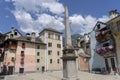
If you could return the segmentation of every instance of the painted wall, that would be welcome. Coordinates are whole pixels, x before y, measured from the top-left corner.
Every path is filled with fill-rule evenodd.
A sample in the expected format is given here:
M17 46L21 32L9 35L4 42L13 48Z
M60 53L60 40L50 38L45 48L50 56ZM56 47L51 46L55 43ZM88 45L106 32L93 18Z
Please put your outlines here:
M42 67L45 67L45 53L46 45L40 45L41 44L36 44L36 53L35 51L36 57L36 70L38 71L42 71ZM40 46L40 49L37 49L37 46L39 45ZM37 59L41 60L39 61L41 62L37 62ZM39 56L38 57L37 52L39 52ZM37 70L38 69L40 70Z
M36 62L35 55L36 57L35 48L35 44L33 43L27 43L26 41L25 46L26 46L24 50L22 47L21 47L23 42L20 42L19 40L16 54L16 59L15 68L15 72L19 72L19 68L24 68L24 71L27 72L31 72L36 70ZM20 63L21 59L21 51L24 51L25 56L24 59L24 64L23 67Z
M84 71L89 71L89 63L87 59L81 56L77 57L79 58L79 70Z
M45 52L46 52L45 55L45 63L46 71L49 70L47 71L52 70L62 70L62 59L60 59L61 56L62 58L62 48L63 50L62 41L62 35L61 34L50 31L45 31L40 35L40 39L41 37L45 44L46 43L47 44L47 48ZM51 39L48 38L48 33L52 33L53 34L53 38ZM59 34L60 36L60 40L55 39L55 34ZM48 50L52 50L52 54L50 55L48 55ZM52 47L48 47L48 43L51 42L52 43ZM57 48L57 44L61 44L61 48ZM57 51L61 52L60 53L60 55L57 55ZM57 60L59 59L60 63L58 65ZM50 59L52 59L52 64L50 63Z
M96 53L95 50L97 42L96 41L95 36L95 32L93 30L90 34L90 39L91 43L90 41L91 45L90 43L91 50L91 54L90 65L90 70L91 72L92 68L104 68L105 67L104 58Z

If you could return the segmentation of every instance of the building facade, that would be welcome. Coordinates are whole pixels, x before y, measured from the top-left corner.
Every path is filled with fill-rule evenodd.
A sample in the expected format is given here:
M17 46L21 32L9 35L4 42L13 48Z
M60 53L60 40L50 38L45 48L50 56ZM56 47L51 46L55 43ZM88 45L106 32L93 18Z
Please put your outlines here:
M62 70L62 59L61 61L62 53L62 48L63 50L62 41L62 33L58 31L51 28L47 28L45 29L41 32L39 33L39 37L43 40L41 41L45 41L43 42L47 44L47 48L45 54L45 60L46 58L45 63L45 67L46 65L45 69L46 71L57 70Z
M97 68L97 69L101 69L105 67L104 60L104 58L98 54L97 54L95 50L96 48L97 42L95 37L95 33L94 29L91 33L90 31L90 44L91 42L90 46L91 50L91 54L90 63L89 62L90 66L90 72L93 73L94 71L93 70Z
M95 50L98 55L102 56L104 60L103 65L104 63L104 67L100 70L103 72L110 73L116 73L117 71L117 63L115 49L115 43L113 39L111 30L109 25L106 24L101 22L97 22L97 24L96 24L94 29L95 33L95 37L96 41L97 41ZM95 68L94 70L96 70Z
M78 69L82 71L86 71L89 72L89 62L91 54L90 51L90 39L89 34L84 34L84 36L80 37L78 37L77 41L78 51L77 49L78 59Z
M13 74L13 72L17 73L32 72L36 71L40 71L43 69L41 68L45 66L44 61L45 61L45 57L43 55L45 54L46 44L41 41L40 39L35 37L34 35L34 37L32 36L36 33L32 33L31 35L21 36L20 37L7 39L5 42L5 50L4 65L6 65L6 66L8 70L8 74Z
M120 13L118 12L116 11L118 10L114 10L110 11L110 14L111 18L106 24L111 26L111 28L113 36L115 43L116 54L117 60L118 73L120 74L120 40L119 42L120 38ZM113 17L112 18L112 16L113 16Z

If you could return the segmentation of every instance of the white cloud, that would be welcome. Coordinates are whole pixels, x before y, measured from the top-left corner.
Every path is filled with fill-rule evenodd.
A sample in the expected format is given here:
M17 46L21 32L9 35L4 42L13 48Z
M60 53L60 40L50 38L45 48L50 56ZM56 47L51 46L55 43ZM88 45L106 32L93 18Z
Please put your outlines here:
M60 30L64 29L64 25L63 22L62 24L63 20L62 18L57 16L55 17L56 16L52 16L48 14L43 13L45 14L40 14L37 19L33 19L31 15L28 13L24 11L14 11L14 16L15 14L16 19L18 22L20 26L22 31L27 32L34 32L39 33L43 28L47 27L51 27L55 29Z
M28 0L30 1L26 0L5 0L8 1L13 1L16 9L19 10L23 9L22 10L24 9L26 11L39 12L43 12L41 11L47 10L55 14L60 14L64 12L64 8L63 5L56 0Z
M82 34L86 33L91 32L91 31L95 25L97 21L100 21L105 22L109 20L109 17L105 16L101 16L103 17L96 19L98 18L93 17L90 15L89 15L85 17L84 17L81 15L73 14L75 15L73 15L69 18L71 23L72 34L73 33L78 33Z
M45 2L47 3L43 3L42 5L44 8L48 8L49 10L50 11L56 14L60 14L60 13L64 12L64 8L63 5L57 2L53 2L51 3Z
M57 0L28 0L30 1L26 0L5 0L8 1L14 1L15 9L13 12L14 15L20 26L20 29L25 32L31 32L33 31L39 33L43 28L48 27L52 27L58 30L59 30L59 31L64 29L64 18L60 15L63 15L64 9L63 4L62 4ZM69 17L71 29L72 29L72 33L78 33L82 34L90 32L93 28L98 20L104 22L110 19L109 18L108 16L103 16L99 18L96 18L90 15L85 16L81 15L75 14ZM33 15L37 17L36 19L32 17L34 16ZM48 14L48 11L52 13Z

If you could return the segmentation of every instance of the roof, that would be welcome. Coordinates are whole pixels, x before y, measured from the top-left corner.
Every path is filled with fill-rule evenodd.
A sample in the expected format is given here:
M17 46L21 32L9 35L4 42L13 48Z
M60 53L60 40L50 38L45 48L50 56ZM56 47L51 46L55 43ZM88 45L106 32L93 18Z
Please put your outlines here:
M78 51L78 55L83 56L81 57L86 57L90 58L91 56L90 55L85 53L83 49L79 49Z
M0 36L7 36L4 34L0 33Z
M18 29L14 29L14 31L17 31L22 37L22 35L19 31ZM11 33L11 31L10 31L6 33L5 34L5 35L9 33Z
M45 31L50 31L62 34L63 33L58 31L58 30L51 28L46 28L42 30L39 34L40 34Z
M99 23L106 25L107 24L100 21L98 21L94 27L93 30L94 32L96 25L97 27L98 22Z
M36 41L31 41L31 37L24 36L20 36L20 37L12 39L7 39L9 40L13 40L22 41L34 43L42 44L46 45L40 38L36 37L35 40Z

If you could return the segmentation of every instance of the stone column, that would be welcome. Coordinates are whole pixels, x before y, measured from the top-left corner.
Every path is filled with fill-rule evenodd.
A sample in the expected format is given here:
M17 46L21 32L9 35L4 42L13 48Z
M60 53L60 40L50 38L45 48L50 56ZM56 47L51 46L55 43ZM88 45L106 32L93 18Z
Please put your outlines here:
M61 80L79 80L77 77L77 71L76 60L77 56L75 54L75 50L72 45L71 38L70 29L68 17L68 10L66 6L65 8L65 47L64 47L62 59L63 59L63 79Z

